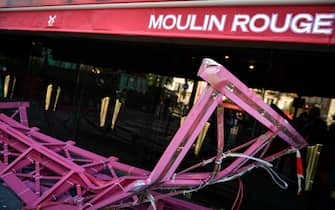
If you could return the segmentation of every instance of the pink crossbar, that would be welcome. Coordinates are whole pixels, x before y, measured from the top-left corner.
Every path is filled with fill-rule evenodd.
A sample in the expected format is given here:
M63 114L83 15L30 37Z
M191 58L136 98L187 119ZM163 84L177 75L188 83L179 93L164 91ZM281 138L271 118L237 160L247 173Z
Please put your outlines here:
M13 109L16 111L10 116L13 118L18 114L19 114L19 118L21 123L26 126L28 126L29 122L28 124L27 108L29 108L29 102L1 102L0 105L0 110L3 109Z
M94 210L104 208L118 208L129 207L137 209L208 209L208 208L174 198L174 196L198 190L206 186L233 179L258 166L271 167L270 162L284 155L294 152L299 148L306 146L306 142L291 125L221 65L210 59L205 58L197 74L209 84L196 104L192 107L183 124L178 130L163 154L151 172L140 168L119 162L117 157L105 157L75 146L75 141L63 141L41 133L38 128L28 126L25 108L30 104L19 102L8 104L0 103L0 108L17 107L22 118L20 122L4 114L0 114L0 177L18 196L23 201L25 209L63 209L67 210L78 209L87 209ZM270 130L257 137L224 153L223 114L224 106L222 100L223 96L227 97ZM211 158L184 169L179 168L182 161L190 150L201 130L212 114L217 108L217 153ZM272 141L277 135L287 143L287 147L273 154L266 153ZM213 171L194 172L194 169L213 164ZM222 168L222 159L232 159L228 165Z

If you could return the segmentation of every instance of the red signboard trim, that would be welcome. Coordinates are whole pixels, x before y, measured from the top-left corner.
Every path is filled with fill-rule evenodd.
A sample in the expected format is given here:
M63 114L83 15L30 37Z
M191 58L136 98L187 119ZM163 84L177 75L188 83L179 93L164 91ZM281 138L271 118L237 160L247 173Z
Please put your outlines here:
M319 5L334 4L334 0L102 0L76 0L72 1L64 0L54 0L50 1L42 0L32 0L28 1L16 0L0 0L0 8L5 8L16 10L21 10L42 9L46 10L53 9L83 8L99 8L132 7L132 8L137 7L197 7L220 6L246 6L285 5L287 6L292 5Z
M99 34L130 35L136 35L156 37L196 38L205 39L239 40L305 43L335 45L334 33L335 23L335 9L334 5L298 5L296 6L248 6L192 7L185 8L181 7L163 8L124 8L102 9L76 10L57 10L35 11L9 12L0 12L0 29L7 30L41 31L50 32L65 32Z

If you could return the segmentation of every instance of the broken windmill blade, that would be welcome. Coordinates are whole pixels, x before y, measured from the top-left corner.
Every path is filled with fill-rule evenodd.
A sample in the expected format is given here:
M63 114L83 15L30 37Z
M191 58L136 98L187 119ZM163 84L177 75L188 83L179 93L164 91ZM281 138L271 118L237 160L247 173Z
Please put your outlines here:
M4 114L0 114L0 150L0 176L3 182L16 193L23 202L26 209L34 208L50 210L55 209L85 209L94 210L104 208L125 208L129 207L135 209L151 208L184 209L209 209L192 203L173 198L173 196L196 191L208 185L231 180L258 166L265 168L270 171L271 161L293 151L292 147L299 148L306 146L306 142L294 128L283 118L240 81L221 65L210 59L204 59L198 74L202 78L209 84L188 114L151 172L143 169L120 162L117 157L104 157L81 148L77 147L73 141L62 141L39 132L37 128L31 128L18 122ZM225 96L264 125L268 131L227 152L223 152L223 133L219 130L217 153L214 157L180 171L179 166L205 126L209 118L217 108L222 106L222 96ZM264 156L257 155L265 150L276 135L288 143L287 147L276 153ZM100 120L100 126L104 124L104 118L106 114L108 105L108 98L101 101ZM191 172L195 168L209 164L215 164L212 172ZM234 158L231 163L221 168L221 161L226 158ZM221 129L223 126L223 117L218 115L218 123ZM218 112L223 114L222 110Z

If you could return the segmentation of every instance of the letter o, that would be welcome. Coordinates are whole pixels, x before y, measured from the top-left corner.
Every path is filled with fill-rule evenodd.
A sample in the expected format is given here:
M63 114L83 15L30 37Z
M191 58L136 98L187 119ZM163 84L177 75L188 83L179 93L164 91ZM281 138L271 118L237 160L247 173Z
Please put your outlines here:
M251 18L249 28L250 26L251 31L256 32L262 32L266 30L268 27L269 29L270 19L268 16L269 15L263 14L257 14L255 15ZM264 23L260 26L256 26L256 21L259 21L257 20L262 20L263 22Z
M177 20L175 16L175 15L170 14L170 15L165 16L163 22L163 28L167 30L173 29L176 25L176 20ZM169 25L170 20L171 22Z

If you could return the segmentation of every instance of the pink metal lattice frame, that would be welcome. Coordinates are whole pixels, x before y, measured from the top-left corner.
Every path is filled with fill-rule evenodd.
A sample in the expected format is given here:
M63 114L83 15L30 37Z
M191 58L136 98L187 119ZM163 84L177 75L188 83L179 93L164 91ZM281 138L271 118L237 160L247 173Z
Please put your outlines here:
M172 196L188 192L195 191L208 185L230 180L239 176L257 166L270 167L268 163L277 158L306 146L306 142L296 130L282 117L266 104L253 92L221 65L210 59L204 59L198 73L201 78L208 82L208 86L198 101L192 108L159 160L151 172L119 162L117 157L104 157L75 146L74 141L62 141L41 133L37 127L28 127L26 108L30 105L24 102L14 103L0 103L0 108L13 108L17 107L21 117L21 123L4 114L0 114L0 177L6 185L14 191L23 202L25 209L87 209L116 208L129 207L137 209L208 209L192 203L177 199ZM269 131L256 138L224 153L223 114L222 99L224 95L264 125ZM217 107L217 154L211 158L183 170L178 169L182 161L194 143L201 130ZM288 146L276 153L266 156L264 152L268 147L272 139L277 136L287 142ZM213 170L209 172L192 172L193 169L213 163ZM235 158L228 166L222 167L222 160L229 157Z

